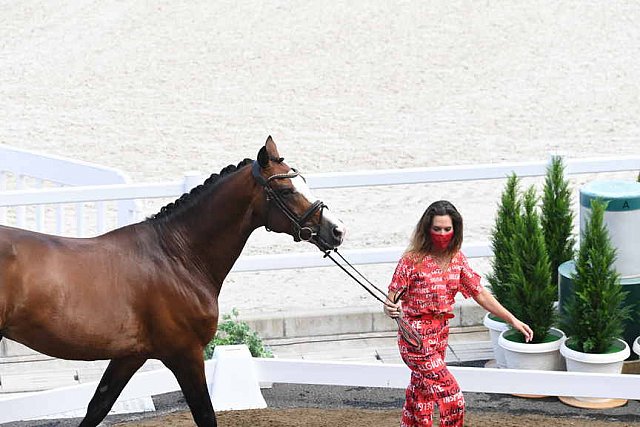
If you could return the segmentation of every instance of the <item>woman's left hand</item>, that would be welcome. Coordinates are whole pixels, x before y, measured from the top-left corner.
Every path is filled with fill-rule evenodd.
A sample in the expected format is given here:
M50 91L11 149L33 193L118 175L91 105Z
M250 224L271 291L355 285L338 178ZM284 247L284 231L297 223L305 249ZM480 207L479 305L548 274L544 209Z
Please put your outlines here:
M533 338L533 332L530 327L526 324L517 319L515 319L512 324L513 328L519 331L523 334L525 338L525 342L530 342Z
M390 301L387 299L384 304L383 308L386 315L392 318L396 318L400 317L401 311L401 307L399 303L394 303Z

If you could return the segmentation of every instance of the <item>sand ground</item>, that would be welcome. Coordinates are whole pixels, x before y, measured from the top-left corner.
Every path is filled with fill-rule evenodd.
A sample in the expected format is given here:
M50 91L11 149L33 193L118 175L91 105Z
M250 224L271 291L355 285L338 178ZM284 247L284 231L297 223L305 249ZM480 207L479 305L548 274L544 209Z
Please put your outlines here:
M270 133L289 162L307 173L540 160L557 151L573 158L640 154L637 75L640 71L640 10L635 2L601 3L534 1L472 3L467 1L435 2L375 1L366 2L232 1L156 2L79 1L51 2L30 0L3 4L0 25L0 143L122 168L134 182L173 180L192 169L208 174L247 157L253 157ZM350 227L344 248L403 246L427 203L444 197L453 201L465 216L467 241L487 241L502 183L498 181L326 190L316 192ZM241 315L376 304L366 293L351 284L339 270L314 270L232 274L223 288L220 304L224 312L237 307ZM255 232L245 253L314 251L285 237ZM368 266L365 273L378 283L387 284L393 265ZM483 273L488 269L487 260L476 260L474 265ZM575 190L592 177L579 176L573 181ZM615 175L625 179L636 178L632 172ZM322 275L322 287L308 285ZM159 201L146 213L150 214L167 201ZM541 179L524 181L540 186Z
M227 412L219 414L219 425L232 427L277 427L326 427L342 425L347 426L362 426L395 427L399 425L401 410L311 409L273 409ZM465 419L465 427L519 427L529 425L551 425L559 427L631 427L640 425L640 422L624 422L581 419L561 419L538 415L506 415L495 412L493 413L471 413ZM154 427L167 426L182 427L192 426L193 422L190 413L181 412L169 415L152 420L132 423L115 424L121 426L135 426ZM436 420L435 426L439 425Z

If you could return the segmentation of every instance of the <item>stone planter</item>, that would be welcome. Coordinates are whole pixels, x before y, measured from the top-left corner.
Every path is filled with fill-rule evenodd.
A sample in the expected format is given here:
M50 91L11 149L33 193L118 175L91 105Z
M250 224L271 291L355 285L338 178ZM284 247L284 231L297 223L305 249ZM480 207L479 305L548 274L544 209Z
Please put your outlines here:
M555 328L551 328L549 334L552 340L550 342L538 343L522 343L511 340L512 337L517 335L517 331L511 330L503 331L499 338L499 344L502 348L504 352L507 368L514 369L541 370L552 370L559 371L565 369L564 360L559 350L566 337L563 332Z
M511 327L505 322L494 320L488 312L484 317L483 322L484 326L488 328L490 333L490 338L493 350L495 361L491 361L487 362L486 367L493 367L502 369L507 367L503 349L499 346L498 341L501 333L509 329Z
M624 341L620 339L615 339L612 345L617 350L611 353L599 354L585 353L574 350L569 347L571 340L570 338L562 343L560 350L566 361L567 371L572 372L600 373L607 374L621 374L623 367L623 362L629 357L630 353L629 345ZM574 397L563 397L559 400L569 405L582 408L613 408L626 404L628 400L622 399L583 397L576 396Z
M640 357L640 335L638 338L637 337L633 343L633 349L634 353Z

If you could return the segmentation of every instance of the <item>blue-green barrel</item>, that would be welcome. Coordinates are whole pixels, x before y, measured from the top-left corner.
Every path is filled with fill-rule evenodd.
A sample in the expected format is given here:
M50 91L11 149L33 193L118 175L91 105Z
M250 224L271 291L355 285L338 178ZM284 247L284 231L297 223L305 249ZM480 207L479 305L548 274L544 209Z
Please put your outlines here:
M601 181L593 181L585 185L580 191L580 231L584 232L585 224L591 212L591 201L598 197L607 203L604 219L612 245L617 250L617 256L613 266L622 278L640 278L640 183L635 181L611 180L603 180Z

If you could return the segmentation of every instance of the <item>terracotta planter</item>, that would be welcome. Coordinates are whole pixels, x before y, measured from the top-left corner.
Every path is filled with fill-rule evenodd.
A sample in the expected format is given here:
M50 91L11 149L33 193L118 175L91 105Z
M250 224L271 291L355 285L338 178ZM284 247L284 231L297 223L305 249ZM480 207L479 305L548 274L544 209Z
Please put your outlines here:
M495 364L491 363L492 361L487 363L486 367L505 368L507 367L503 349L499 346L498 341L501 333L511 328L507 323L496 320L490 317L489 312L484 316L483 323L489 330L495 360Z
M567 344L571 344L570 338L562 343L560 351L566 360L567 371L572 372L602 373L607 374L621 374L624 360L628 358L630 354L630 350L628 344L624 341L620 339L615 339L613 344L618 351L612 353L600 354L583 353L570 348ZM560 400L569 405L584 408L611 408L621 406L626 404L627 400L623 399L597 398L573 396L575 397L560 397Z

